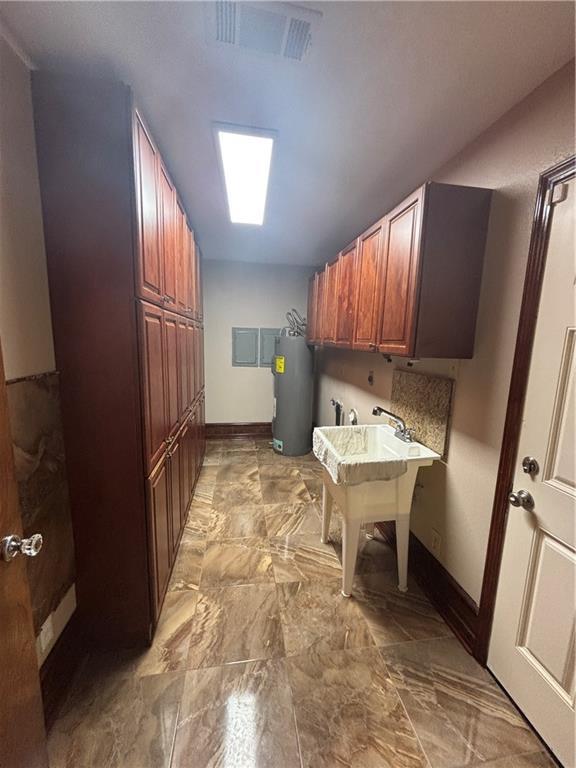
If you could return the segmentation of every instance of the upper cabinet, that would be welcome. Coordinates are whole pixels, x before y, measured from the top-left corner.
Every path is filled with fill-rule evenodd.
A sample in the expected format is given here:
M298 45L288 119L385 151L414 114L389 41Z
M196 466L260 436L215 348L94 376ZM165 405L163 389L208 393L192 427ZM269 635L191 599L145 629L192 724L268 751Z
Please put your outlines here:
M136 209L138 224L138 240L136 274L136 293L138 297L201 321L200 253L194 242L194 234L188 223L184 207L141 116L135 109L133 130L136 191Z
M337 346L347 346L349 341L352 337L354 329L356 290L356 284L354 279L357 253L357 241L355 241L340 253L338 261L338 285L337 292L338 310L336 314L336 331L335 342Z
M137 291L141 298L160 303L163 296L163 267L161 263L161 251L159 246L158 203L158 154L152 141L138 115L136 115L134 132L135 150L136 197L139 226L138 234L140 258L138 262Z
M380 259L379 300L383 311L380 313L377 342L380 352L398 355L408 355L412 353L413 341L416 319L415 307L417 296L417 283L419 262L422 248L420 239L424 189L420 189L384 218L384 229Z
M325 286L323 314L323 339L325 344L334 344L336 339L336 332L338 309L338 259L326 265L325 274Z
M358 255L354 278L356 297L353 333L349 338L349 343L354 349L365 350L372 350L376 348L376 331L377 313L379 301L379 269L383 230L383 220L378 222L358 238Z
M417 190L367 231L339 255L336 293L329 265L310 282L315 294L312 301L316 311L312 343L335 343L339 346L409 357L469 358L473 356L475 328L492 190L441 184L430 182ZM318 327L319 287L323 283L329 287L324 302L326 327L320 334Z

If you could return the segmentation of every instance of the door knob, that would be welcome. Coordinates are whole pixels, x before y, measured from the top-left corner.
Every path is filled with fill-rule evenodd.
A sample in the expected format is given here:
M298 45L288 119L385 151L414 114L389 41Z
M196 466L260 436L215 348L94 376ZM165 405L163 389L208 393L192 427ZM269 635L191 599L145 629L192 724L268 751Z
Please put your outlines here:
M512 491L509 495L508 498L509 503L513 506L517 507L521 507L529 511L533 510L534 506L535 506L533 497L528 491L524 490L520 490L517 492Z
M539 470L539 466L538 461L534 458L529 456L525 456L522 461L522 466L523 472L530 475L534 475L538 474Z
M43 545L43 538L41 534L35 534L28 538L22 538L16 535L4 537L0 542L0 552L3 559L7 562L11 561L16 555L21 554L30 557L35 557L40 551Z

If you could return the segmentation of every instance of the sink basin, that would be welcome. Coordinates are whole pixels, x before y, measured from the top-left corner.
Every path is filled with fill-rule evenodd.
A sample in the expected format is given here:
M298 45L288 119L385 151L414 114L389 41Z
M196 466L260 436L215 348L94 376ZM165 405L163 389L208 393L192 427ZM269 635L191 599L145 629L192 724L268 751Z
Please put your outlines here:
M328 541L333 500L337 505L343 520L342 594L347 597L351 596L361 525L381 521L395 521L399 585L401 591L407 591L408 544L411 504L418 470L441 458L439 454L416 442L407 443L396 437L394 428L387 425L363 425L361 426L325 427L315 428L313 435L313 451L323 466L323 501L322 542Z
M410 462L419 462L438 459L439 455L417 442L407 443L396 437L393 428L387 425L361 425L357 426L321 427L314 429L313 442L313 452L328 472L333 482L339 485L355 485L366 482L391 480L405 473Z

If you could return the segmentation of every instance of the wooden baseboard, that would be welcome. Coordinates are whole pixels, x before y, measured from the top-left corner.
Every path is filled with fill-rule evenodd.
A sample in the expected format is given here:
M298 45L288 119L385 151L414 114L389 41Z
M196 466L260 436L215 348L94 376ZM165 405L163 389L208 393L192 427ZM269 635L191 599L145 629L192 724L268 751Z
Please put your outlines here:
M48 732L55 721L60 708L70 688L74 676L87 652L86 642L80 626L78 611L71 618L40 669L40 678L46 727Z
M431 602L470 653L474 654L479 625L478 606L451 575L414 535L410 532L409 553L410 569L420 586ZM395 546L395 526L393 522L377 523L378 529L389 544Z
M207 439L215 439L222 438L237 439L249 437L262 437L272 439L271 422L250 422L246 423L206 423L206 435Z

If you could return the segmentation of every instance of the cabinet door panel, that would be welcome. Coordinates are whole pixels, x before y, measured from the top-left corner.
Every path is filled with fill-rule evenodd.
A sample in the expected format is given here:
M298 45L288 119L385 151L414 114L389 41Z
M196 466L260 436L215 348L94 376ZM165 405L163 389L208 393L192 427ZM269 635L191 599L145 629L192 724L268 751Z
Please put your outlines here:
M189 393L189 374L188 351L188 330L187 332L188 321L182 317L178 317L177 329L178 337L178 354L179 376L179 390L180 418L182 419L186 411L190 404Z
M192 321L188 321L187 326L187 347L188 363L188 400L190 404L193 401L196 393L196 338L196 330Z
M324 297L325 275L325 271L319 272L317 277L316 300L316 309L315 313L316 323L316 341L321 344L323 343L325 334L324 331Z
M316 323L315 318L317 281L317 276L315 273L309 280L307 310L307 339L309 343L314 343L316 339L315 327Z
M158 203L158 158L156 150L141 121L136 115L134 132L135 150L135 177L137 204L139 249L137 267L137 294L142 298L160 302L163 295L163 285L162 264L159 240Z
M177 228L176 223L176 208L175 191L162 165L159 173L160 185L160 194L161 202L160 211L162 224L161 229L162 236L161 241L164 278L164 301L167 306L176 307L176 290L177 278L176 255Z
M188 228L187 233L189 247L188 260L188 312L193 316L195 316L196 310L196 297L195 293L196 289L196 245L194 239L194 233Z
M325 275L324 324L324 343L335 344L337 323L339 311L338 302L338 259L333 262L326 265Z
M379 337L379 350L388 354L410 355L413 346L418 279L422 209L422 189L418 191L399 206L386 217L386 232L382 262L385 266L385 276L383 280L381 307L381 321Z
M188 279L189 245L188 231L185 214L183 208L177 202L176 211L176 225L177 241L176 256L177 272L176 295L178 311L184 313L188 311Z
M189 421L187 421L182 430L180 441L181 458L180 469L180 512L181 518L180 523L182 528L185 524L191 492L190 457L190 432Z
M171 445L168 455L170 466L170 484L171 488L170 503L171 539L172 555L175 553L180 536L182 515L181 510L181 490L180 486L182 477L182 461L183 453L179 439Z
M379 264L381 256L383 225L383 221L380 221L359 238L357 255L355 313L354 348L367 350L376 349L377 317L379 302Z
M163 320L163 309L145 302L139 302L139 322L142 375L142 385L145 432L145 459L149 470L155 465L165 447L165 439L167 435L165 401L164 341Z
M195 302L196 318L201 321L203 318L203 303L202 280L202 260L201 253L198 247L195 245L195 282L194 286L195 292Z
M147 492L152 544L151 560L153 571L155 610L155 616L158 616L167 586L170 573L171 561L169 474L165 460L147 481Z
M178 343L178 316L168 312L164 312L164 347L165 369L167 430L170 435L178 428L180 414L179 391L179 366Z
M335 340L338 346L352 346L354 333L355 301L355 288L357 243L356 241L341 253L339 257L337 297L338 309L336 336Z

